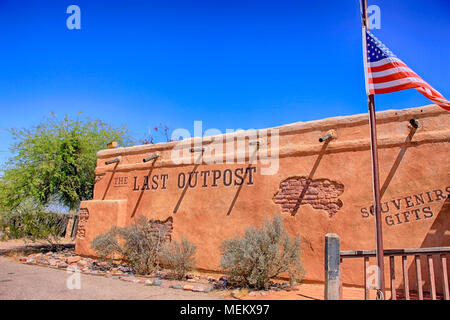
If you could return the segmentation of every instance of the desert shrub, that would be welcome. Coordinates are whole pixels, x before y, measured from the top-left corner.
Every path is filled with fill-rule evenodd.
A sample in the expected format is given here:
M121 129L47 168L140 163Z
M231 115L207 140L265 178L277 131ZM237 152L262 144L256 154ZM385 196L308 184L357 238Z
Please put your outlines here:
M117 239L118 233L117 228L113 228L106 233L96 236L91 243L91 247L96 251L98 256L102 259L113 259L115 254L123 254L122 248L119 244Z
M12 210L0 214L0 228L3 234L3 237L11 239L23 239L33 242L38 241L45 241L55 246L59 241L64 231L67 224L67 215L50 212L32 199L25 199L17 206Z
M301 261L300 237L291 238L284 228L281 216L277 214L272 221L266 220L262 228L258 229L254 227L247 228L242 238L236 236L223 242L220 248L222 252L221 266L229 275L231 281L237 281L240 285L260 289L267 289L270 283L270 279L275 277L281 273L287 272L289 276L291 285L301 280L304 274L304 270Z
M120 228L114 227L106 233L98 236L90 243L92 247L100 257L107 258L112 258L117 254L130 265L137 274L149 274L155 271L158 267L158 260L159 252L165 240L166 235L164 231L160 230L152 230L150 221L145 217L141 215L135 221L132 225Z
M183 237L180 242L173 240L169 243L166 243L162 248L160 254L160 258L161 264L168 268L171 272L171 276L175 278L180 280L184 278L187 272L193 269L195 265L195 261L194 256L196 249L195 244L190 243L187 239Z

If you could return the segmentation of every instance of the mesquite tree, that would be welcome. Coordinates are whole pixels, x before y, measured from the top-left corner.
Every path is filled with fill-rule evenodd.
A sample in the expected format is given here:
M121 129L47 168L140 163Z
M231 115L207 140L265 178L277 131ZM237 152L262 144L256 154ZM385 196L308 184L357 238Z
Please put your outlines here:
M15 140L9 149L12 155L3 167L0 177L0 212L4 215L12 214L25 201L32 201L44 207L50 203L56 202L67 207L72 211L78 208L80 201L92 198L95 178L96 152L106 148L107 142L116 141L123 146L131 142L126 127L117 128L98 120L93 120L88 118L71 120L67 115L61 120L52 114L38 125L31 128L15 129L9 130Z

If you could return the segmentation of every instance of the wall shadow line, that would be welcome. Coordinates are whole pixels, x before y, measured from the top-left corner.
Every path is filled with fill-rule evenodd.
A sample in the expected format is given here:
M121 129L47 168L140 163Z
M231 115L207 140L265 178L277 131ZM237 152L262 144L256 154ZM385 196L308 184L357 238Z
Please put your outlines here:
M132 212L131 217L132 218L135 216L137 209L140 203L144 193L146 189L144 186L143 187L137 201L135 206ZM156 157L152 162L148 173L147 176L149 180L152 172L154 168L154 165L157 159ZM149 184L149 181L148 182Z
M192 175L195 172L202 161L199 160L201 160L203 155L203 151L202 151L197 159L196 163L194 167L190 173L189 172L189 177L187 182L181 194L173 211L174 215L178 210L190 184Z
M298 199L296 204L293 209L291 213L291 216L295 216L297 213L300 206L301 205L305 195L308 190L315 173L325 153L327 147L330 141L331 140L326 140L323 144L318 156L307 178L305 187L303 188L301 193Z
M116 172L117 167L119 163L120 162L116 162L112 171L111 176L108 183L104 193L101 200L105 200L107 193L108 192L114 176Z
M387 189L397 170L407 150L411 145L411 142L413 137L417 130L416 128L412 127L405 141L403 146L402 146L398 155L386 178L384 183L380 190L380 199L382 198Z
M233 209L238 197L245 182L249 171L252 165L252 161L254 156L256 155L258 150L258 146L257 146L252 156L253 157L249 157L249 164L246 169L244 173L244 176L242 182L239 186L237 191L236 192L234 197L228 210L226 215L229 216L231 213Z

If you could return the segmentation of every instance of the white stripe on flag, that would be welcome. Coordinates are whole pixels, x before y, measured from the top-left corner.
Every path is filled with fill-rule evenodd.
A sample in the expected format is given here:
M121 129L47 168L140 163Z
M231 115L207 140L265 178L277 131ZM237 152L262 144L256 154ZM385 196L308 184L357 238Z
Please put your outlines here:
M410 68L404 67L394 67L392 68L387 70L376 72L369 72L369 78L375 78L382 77L398 73L407 72L411 72L415 74Z
M393 87L405 84L412 83L420 84L424 84L428 87L428 84L420 78L413 77L409 77L407 78L397 79L397 80L386 82L373 84L369 84L370 88L373 89L381 89Z

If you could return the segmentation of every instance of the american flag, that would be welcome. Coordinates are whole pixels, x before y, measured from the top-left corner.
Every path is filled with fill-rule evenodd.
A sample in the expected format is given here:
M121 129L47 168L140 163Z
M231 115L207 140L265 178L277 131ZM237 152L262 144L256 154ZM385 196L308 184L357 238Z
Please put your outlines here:
M446 100L441 94L426 82L407 66L404 62L399 59L380 41L368 30L363 29L363 34L366 51L365 50L366 66L366 89L368 94L380 94L389 93L406 89L414 88L432 101L443 108L450 111L450 101Z

